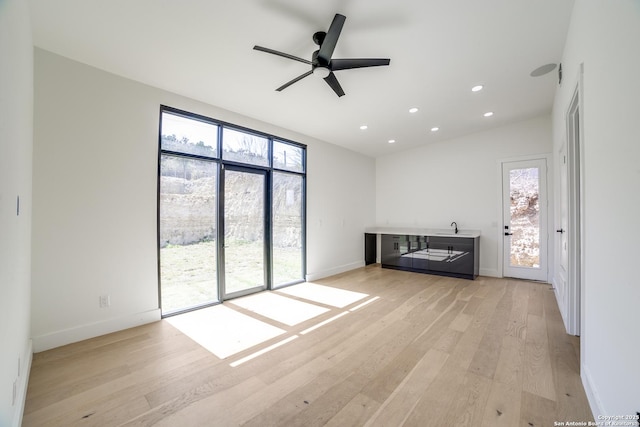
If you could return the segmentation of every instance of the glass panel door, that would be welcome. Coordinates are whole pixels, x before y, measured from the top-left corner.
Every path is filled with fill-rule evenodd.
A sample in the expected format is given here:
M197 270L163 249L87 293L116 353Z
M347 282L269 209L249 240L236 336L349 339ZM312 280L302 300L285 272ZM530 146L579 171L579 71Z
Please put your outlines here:
M163 154L161 158L159 208L161 309L163 315L213 303L219 301L216 271L216 162Z
M546 257L547 253L546 206L546 163L544 159L527 161L503 163L503 179L504 257L503 266L505 276L525 279L547 281Z
M266 222L266 171L240 167L224 166L224 187L223 216L224 238L224 298L235 297L262 290L266 288L265 238Z

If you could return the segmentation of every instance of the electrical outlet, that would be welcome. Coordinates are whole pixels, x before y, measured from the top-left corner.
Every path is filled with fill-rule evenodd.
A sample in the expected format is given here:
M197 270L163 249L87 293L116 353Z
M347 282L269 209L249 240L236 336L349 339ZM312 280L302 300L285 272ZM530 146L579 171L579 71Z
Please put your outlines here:
M110 307L110 297L107 293L106 295L101 295L99 298L99 304L100 308L106 308Z

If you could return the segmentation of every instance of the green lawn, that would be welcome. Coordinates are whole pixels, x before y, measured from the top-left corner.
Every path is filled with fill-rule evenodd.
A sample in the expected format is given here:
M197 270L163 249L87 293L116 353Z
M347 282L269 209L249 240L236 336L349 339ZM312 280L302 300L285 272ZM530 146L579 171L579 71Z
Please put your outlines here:
M216 241L208 241L189 245L170 245L160 250L161 272L161 289L162 309L165 313L211 302L218 301L216 274ZM227 293L252 287L264 285L263 247L261 242L234 241L226 243L226 283ZM302 278L301 273L301 257L299 248L274 248L273 254L274 283L283 283Z

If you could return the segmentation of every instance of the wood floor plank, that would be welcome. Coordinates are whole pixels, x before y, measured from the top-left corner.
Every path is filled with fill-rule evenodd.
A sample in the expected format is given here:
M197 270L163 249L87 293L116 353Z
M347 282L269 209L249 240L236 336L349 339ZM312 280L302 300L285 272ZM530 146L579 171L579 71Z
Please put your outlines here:
M527 322L529 298L529 293L528 286L532 285L526 282L510 281L508 285L514 287L512 303L512 309L509 318L506 330L506 334L513 337L524 339L526 338Z
M380 406L379 402L375 401L360 393L359 393L350 401L333 417L326 423L326 427L357 427L365 425L368 420L370 419Z
M483 376L468 372L462 384L456 392L452 399L447 412L447 416L443 425L452 426L470 427L477 425L479 420L482 420L484 413L491 386L491 380Z
M72 353L73 345L63 346L60 351L62 355L51 356L48 354L38 357L40 353L36 354L32 366L32 372L37 375L32 383L39 391L48 388L53 384L63 384L77 379L78 374L89 376L93 375L95 366L114 368L121 363L119 355L128 352L137 346L142 345L150 339L149 334L143 333L120 339L107 340L108 344L102 344L103 340L99 340L100 346L92 342L87 345L83 342L78 344L78 353Z
M546 323L544 317L539 316L529 313L527 323L527 335L525 347L523 390L548 399L554 401L556 400L556 394L553 377Z
M462 332L453 329L452 330L450 326L439 339L435 343L433 347L434 349L439 350L446 353L451 353L455 348L460 339L463 334Z
M411 426L445 426L449 415L449 407L458 390L462 385L468 373L468 369L489 322L498 300L495 296L488 298L476 299L480 302L475 305L473 311L475 315L467 330L463 334L441 371L424 393L407 419L404 425ZM474 300L474 295L467 304L472 304Z
M550 358L556 392L556 409L559 420L594 421L593 418L584 418L585 414L589 413L588 401L581 381L580 374L579 360L575 350L575 342L579 338L566 334L564 329L561 316L557 307L553 293L549 292L544 299L545 316L549 319L547 326L549 341Z
M132 427L154 425L205 425L224 420L226 416L226 408L241 398L245 393L259 389L264 385L256 378L250 378L228 389L223 393L216 393L215 383L208 383L200 386L181 396L152 409L141 415L123 424L123 426ZM186 420L190 422L185 424Z
M543 315L543 293L546 287L547 289L549 285L533 283L529 288L528 314L530 314L542 317Z
M263 426L351 426L374 425L436 427L451 425L551 425L556 419L593 420L579 374L579 338L567 336L553 293L548 285L518 280L481 277L474 281L389 270L373 265L313 282L365 294L379 299L355 311L333 307L321 316L287 328L283 337L298 336L294 340L234 368L230 363L282 339L270 340L222 361L165 321L118 332L34 355L22 426L173 426L178 425ZM345 311L345 315L304 335L301 331Z
M451 324L450 328L456 331L465 332L469 325L473 319L473 316L465 313L469 305L468 303L464 310L456 317Z
M259 389L251 392L245 391L244 396L229 404L224 409L225 416L234 421L237 425L246 423L251 426L251 419L255 423L263 423L267 425L271 423L277 423L282 417L289 417L292 413L296 413L311 401L332 387L337 380L327 375L320 377L320 372L325 372L331 364L323 358L319 358L311 364L306 364L284 376L278 380Z
M317 396L312 400L307 400L308 404L304 404L299 412L282 413L272 425L277 426L323 426L331 419L335 417L358 393L366 379L359 375L355 374L347 377L340 381L336 381L333 386ZM251 426L260 427L267 425L259 418L257 423L247 424L247 427Z
M525 341L520 339L509 336L505 336L502 341L501 351L497 363L494 377L494 381L507 385L511 385L522 391L524 374L524 363Z
M521 384L514 382L505 383L494 381L491 386L491 389L485 407L481 427L510 427L517 426L520 420L521 404Z
M114 368L102 369L93 375L79 378L75 381L65 383L54 388L42 388L46 391L35 396L30 400L29 413L41 409L57 402L81 393L85 392L94 387L96 383L109 382L122 377L126 376L131 373L129 367L125 365L121 365Z
M521 408L520 421L519 425L523 427L539 427L554 426L556 421L560 421L557 416L556 411L556 402L525 391L523 390L521 400Z
M480 304L483 302L483 298L480 297L476 295L473 295L468 301L468 303L463 312L464 314L468 315L473 316L475 313Z
M492 379L494 375L502 345L503 338L509 320L509 316L511 312L513 289L512 287L506 287L505 291L495 309L469 368L470 372Z
M370 381L362 392L377 401L384 401L403 380L407 373L416 365L423 355L440 337L445 332L446 328L457 315L464 307L465 303L463 301L451 303L451 308L443 313L432 323L430 328L426 330L401 352L398 355L393 361L385 366L372 381Z
M406 419L413 410L423 393L438 374L449 356L449 354L436 350L429 350L420 361L391 394L373 415L365 425L368 426L379 426L402 425Z
M466 370L459 369L457 362L450 356L439 373L434 379L430 385L420 397L410 414L405 419L404 426L446 426L446 421L450 404L464 380L466 375Z

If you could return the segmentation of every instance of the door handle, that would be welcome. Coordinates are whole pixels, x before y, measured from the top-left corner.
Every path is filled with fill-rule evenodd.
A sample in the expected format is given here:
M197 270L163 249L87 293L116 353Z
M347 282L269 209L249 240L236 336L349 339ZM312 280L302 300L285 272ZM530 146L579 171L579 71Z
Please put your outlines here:
M556 230L556 232L561 233L561 234L565 232L565 230L561 228L562 229Z

